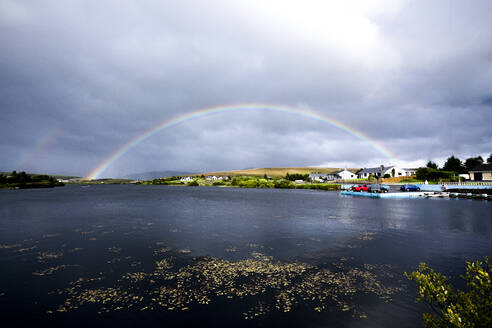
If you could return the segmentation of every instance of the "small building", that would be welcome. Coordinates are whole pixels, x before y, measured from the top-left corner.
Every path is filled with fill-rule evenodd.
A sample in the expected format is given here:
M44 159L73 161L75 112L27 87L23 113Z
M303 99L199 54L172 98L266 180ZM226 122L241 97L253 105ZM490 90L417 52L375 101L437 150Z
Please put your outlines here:
M417 169L413 168L405 168L403 170L406 172L406 176L415 176L416 174Z
M470 178L470 179L474 181L492 181L492 163L488 163L490 164L481 164L477 166L470 171L469 170Z
M323 173L311 173L310 175L309 173L309 178L310 178L312 182L324 182L328 180L333 180L333 178L331 179L329 178L329 174Z
M182 182L190 182L194 180L193 178L188 176L189 177L183 177L179 180Z
M354 173L345 169L332 173L336 176L335 180L336 179L344 180L357 179L357 174Z

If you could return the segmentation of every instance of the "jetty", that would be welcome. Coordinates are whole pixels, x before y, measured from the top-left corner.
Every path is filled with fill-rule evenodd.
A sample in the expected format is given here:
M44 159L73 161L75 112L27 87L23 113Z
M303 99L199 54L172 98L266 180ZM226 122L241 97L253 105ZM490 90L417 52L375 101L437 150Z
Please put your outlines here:
M484 194L461 193L447 192L431 192L427 191L413 192L395 192L383 193L361 192L343 190L340 195L351 196L363 197L378 198L397 199L414 198L453 198L466 199L487 200L492 201L492 195Z

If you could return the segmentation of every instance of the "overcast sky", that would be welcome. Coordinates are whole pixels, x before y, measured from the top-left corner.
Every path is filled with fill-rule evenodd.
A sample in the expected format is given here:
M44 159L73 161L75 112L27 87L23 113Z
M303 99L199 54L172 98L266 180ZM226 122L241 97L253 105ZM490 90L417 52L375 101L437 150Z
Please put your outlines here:
M361 167L383 164L420 165L430 159L440 162L451 154L464 158L477 155L488 156L492 151L492 1L346 1L292 1L284 0L216 1L44 1L0 0L0 170L9 170L86 175L125 144L161 122L201 108L248 103L261 103L310 110L339 121L363 133L396 155L391 160L367 142L329 124L286 113L268 112L230 112L189 121L160 132L136 146L107 168L101 176L120 176L131 173L158 170L204 171L258 167L298 166Z

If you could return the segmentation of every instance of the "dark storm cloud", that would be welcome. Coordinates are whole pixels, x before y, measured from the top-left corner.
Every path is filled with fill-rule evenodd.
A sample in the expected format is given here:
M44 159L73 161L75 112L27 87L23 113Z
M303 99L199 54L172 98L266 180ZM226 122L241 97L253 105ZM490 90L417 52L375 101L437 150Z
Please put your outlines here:
M0 0L0 104L1 116L0 149L2 155L1 170L21 169L85 175L116 150L155 125L183 113L212 106L250 102L270 103L310 109L343 122L364 133L395 153L403 165L418 165L429 159L441 159L453 153L461 157L492 152L491 111L492 83L492 28L490 24L492 5L489 1L406 1L342 2L250 1L246 3L185 1L170 4L154 1L125 2L27 2ZM331 165L336 166L367 166L390 160L366 143L330 125L286 114L272 113L229 113L191 121L163 131L131 150L106 171L106 175L121 175L137 171L174 169L213 170L265 166ZM43 143L54 131L58 137Z

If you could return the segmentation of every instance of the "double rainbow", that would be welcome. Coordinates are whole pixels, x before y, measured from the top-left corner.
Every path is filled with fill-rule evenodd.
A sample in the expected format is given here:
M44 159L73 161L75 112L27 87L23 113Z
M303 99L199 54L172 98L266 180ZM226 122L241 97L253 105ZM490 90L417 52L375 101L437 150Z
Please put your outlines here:
M293 108L294 107L260 104L241 104L239 105L231 105L211 107L200 109L184 114L176 116L159 124L139 135L125 144L113 153L88 174L86 178L90 180L96 179L110 166L130 150L142 142L157 133L163 130L191 120L202 118L207 116L220 114L230 112L259 111L268 111L298 115L307 118L323 122L347 132L355 137L368 143L379 152L390 159L394 159L396 156L381 144L363 133L341 122L310 110Z

